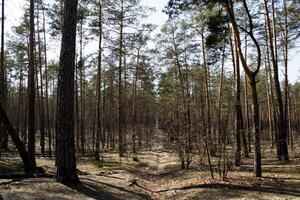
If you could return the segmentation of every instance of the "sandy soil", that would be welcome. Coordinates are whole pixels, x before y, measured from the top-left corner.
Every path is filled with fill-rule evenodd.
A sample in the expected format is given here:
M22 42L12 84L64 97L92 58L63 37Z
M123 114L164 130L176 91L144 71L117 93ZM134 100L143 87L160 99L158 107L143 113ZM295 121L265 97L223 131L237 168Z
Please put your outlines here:
M99 163L93 162L91 157L87 156L79 158L78 165L81 183L77 185L67 186L55 182L55 174L54 161L46 158L37 158L38 165L45 168L49 177L45 178L22 178L21 176L13 178L6 177L9 174L23 174L18 156L2 155L0 162L0 175L2 175L2 179L0 179L0 199L14 200L15 199L59 199L63 200L76 199L101 199L105 200L116 199L127 199L131 200L140 199L176 199L180 200L197 199L201 200L230 199L300 199L300 150L299 145L291 154L291 162L287 164L281 163L269 156L263 160L263 178L254 178L252 171L252 159L243 160L242 168L234 169L229 173L227 181L222 181L217 178L212 180L206 167L200 167L195 156L191 170L187 171L181 171L177 154L168 148L171 144L167 144L163 134L154 134L158 137L153 139L153 148L138 152L138 162L134 161L130 158L119 159L116 153L105 153L103 166L99 166ZM265 158L270 152L264 151Z

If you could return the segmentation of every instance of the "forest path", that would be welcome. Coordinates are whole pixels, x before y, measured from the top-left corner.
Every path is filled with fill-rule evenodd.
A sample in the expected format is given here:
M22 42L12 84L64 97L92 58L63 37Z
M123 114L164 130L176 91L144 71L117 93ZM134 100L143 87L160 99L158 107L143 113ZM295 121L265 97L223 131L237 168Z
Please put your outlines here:
M300 166L299 159L295 159L292 163L284 165L274 161L268 161L268 166L265 159L263 167L265 177L258 179L254 178L252 172L247 168L243 168L231 171L227 181L221 181L218 179L212 180L208 171L205 167L201 168L198 163L195 156L190 171L180 170L180 162L176 148L176 143L169 142L167 133L158 129L154 129L152 135L153 136L148 148L138 150L137 157L138 161L133 161L131 157L120 159L117 152L106 152L104 158L104 166L100 167L90 156L79 156L77 163L81 184L70 186L63 185L55 181L55 167L53 159L43 158L37 158L38 165L45 168L48 174L53 175L53 177L45 178L15 179L0 179L0 200L38 199L77 200L89 200L93 199L114 200L124 199L133 200L151 199L158 200L181 200L200 199L200 200L233 199L300 199L300 179L299 172ZM0 171L3 172L9 168L14 172L22 169L19 167L11 168L21 161L17 156L8 156L0 159ZM300 147L299 144L292 155L295 158L300 158ZM252 159L244 160L244 166L250 166L253 161Z
M140 152L138 157L140 161L146 163L146 166L137 168L131 171L132 178L137 181L137 186L154 199L171 200L184 200L197 199L201 200L232 199L263 199L267 200L296 199L300 199L300 177L293 175L297 170L297 164L283 165L279 163L275 164L285 169L284 174L280 171L269 171L265 173L265 177L257 179L253 176L252 171L237 170L230 173L227 181L222 181L217 178L213 180L210 177L210 172L204 168L197 166L197 160L195 155L193 165L189 171L180 170L180 161L178 157L178 152L173 151L177 149L176 143L171 143L168 138L167 133L156 128L152 147L146 152ZM249 166L248 162L252 164L252 159L244 160L244 165ZM300 147L295 153L296 159L300 154ZM266 172L269 166L265 164Z
M54 177L55 171L54 160L46 158L37 158L38 165L44 167L49 174L54 176L51 178L34 178L4 179L0 180L0 199L10 200L29 199L41 199L46 200L54 199L71 200L69 199L80 200L101 199L106 200L131 199L129 200L152 199L161 199L159 195L153 194L151 184L160 180L166 168L171 162L172 153L165 150L165 135L158 128L153 131L155 136L152 142L152 147L146 150L140 150L138 154L139 162L135 162L130 158L119 158L117 153L106 153L104 160L105 168L99 168L97 163L91 161L91 157L85 156L78 159L79 176L82 184L70 186L66 186L56 182ZM2 163L9 166L18 161L18 157L4 158ZM140 180L139 172L145 176L145 180ZM144 183L146 183L143 189Z

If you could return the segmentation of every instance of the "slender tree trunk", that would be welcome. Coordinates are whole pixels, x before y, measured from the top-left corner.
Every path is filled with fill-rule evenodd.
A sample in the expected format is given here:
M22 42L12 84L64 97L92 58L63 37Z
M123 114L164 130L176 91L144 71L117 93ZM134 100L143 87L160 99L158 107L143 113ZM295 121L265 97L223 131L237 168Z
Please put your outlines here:
M44 158L45 156L45 118L44 101L44 97L43 78L42 59L42 52L40 32L40 22L39 17L40 7L40 3L38 3L37 6L37 27L38 45L38 61L40 76L40 106L39 104L40 110L40 133L40 141L41 153Z
M287 130L286 121L284 117L284 110L283 105L282 96L279 79L278 70L278 64L276 56L276 35L273 35L272 31L271 30L271 26L268 7L267 0L264 0L264 3L266 15L267 30L268 36L268 43L271 56L272 65L273 67L274 79L276 95L279 113L278 114L278 129L279 151L279 155L278 159L280 160L287 161L289 160L288 152L287 137ZM275 50L274 49L273 42L275 42ZM274 36L275 41L273 39Z
M244 75L244 80L245 96L245 114L246 120L245 118L246 126L248 142L248 152L251 153L251 127L249 115L251 111L249 108L249 102L248 97L249 99L248 90L248 78L245 72Z
M222 140L224 140L224 128L222 122L223 114L222 116L223 91L224 73L224 68L225 54L224 56L225 50L223 45L222 54L222 60L220 72L220 79L219 88L218 107L217 115L218 131L218 136L217 134L218 140L218 146L219 154L218 165L218 169L220 177L221 177L221 169L220 165L222 152L224 150L222 147L226 146L226 142ZM231 42L231 46L232 48L232 44ZM232 55L233 57L233 54Z
M268 73L269 73L268 71L269 69L267 67L267 62L266 65L266 82L265 82L267 89L267 97L268 113L268 118L269 128L269 132L271 140L271 149L273 149L274 145L274 133L273 135L274 131L272 117L272 112L271 97L272 99L271 94L270 90L271 90L269 81L268 80L268 76L269 78Z
M250 83L252 91L252 99L253 105L252 103L253 117L252 115L253 120L253 124L254 142L255 146L254 159L254 170L256 177L260 177L262 176L261 161L261 145L260 140L261 140L260 136L259 123L260 118L259 113L259 106L257 94L256 84L256 80L254 78L250 78Z
M79 82L78 79L78 72L79 70L78 63L75 70L75 118L76 126L75 124L76 130L76 141L75 139L76 143L76 150L79 151L80 149L80 125L79 108L79 99L78 82Z
M19 81L19 95L18 106L17 123L17 133L19 133L21 131L22 127L21 121L23 121L24 108L24 104L23 89L23 67L21 64L20 68Z
M284 45L283 52L284 58L285 84L284 88L285 98L285 104L284 102L285 108L285 116L287 127L287 133L290 143L292 150L293 148L293 130L291 130L291 106L289 89L288 72L288 52L289 34L288 19L287 2L285 1L283 1L284 15ZM274 6L274 1L272 3ZM273 11L274 13L274 8Z
M135 155L136 151L136 135L137 129L136 131L137 119L137 107L136 103L137 99L136 100L137 90L137 85L138 77L139 73L138 73L140 61L139 62L140 56L140 49L138 49L136 65L135 69L135 73L133 85L133 89L132 112L132 126L133 130L132 141L132 150Z
M35 155L35 75L35 64L34 47L35 43L34 38L34 4L35 4L34 0L30 0L30 27L29 58L29 67L28 88L28 152L30 159L31 164L32 166L36 166Z
M102 73L101 75L102 69L102 5L100 0L99 3L99 14L98 18L99 22L98 21L99 30L99 34L98 53L98 68L97 87L97 126L96 139L96 143L95 160L101 160L99 159L100 147L100 142L102 127L101 118L102 120L102 114L101 107L102 109L101 102L101 97L102 99L101 91Z
M241 90L240 71L240 67L239 56L238 51L235 44L234 46L235 46L235 51L232 52L236 54L232 54L233 59L233 63L235 74L235 90L236 94L235 99L235 128L236 140L235 145L236 143L235 154L235 164L236 166L240 166L241 158L241 138L243 142L243 144L245 157L249 157L247 143L245 135L243 119L243 115L241 101ZM234 42L236 45L236 40L234 36L233 38Z
M80 136L81 152L83 156L85 153L85 73L83 57L83 21L82 17L84 16L81 16L80 19L80 44L79 61L78 65L79 69L80 80Z
M245 99L245 113L246 121L245 119L246 125L247 134L248 142L248 153L251 153L251 128L249 116L249 112L251 111L249 108L248 91L248 78L245 72L244 74L244 81ZM247 33L246 35L245 33L245 43L244 52L245 59L247 62L248 46Z
M214 155L215 153L215 149L213 148L212 133L211 128L212 130L211 115L211 110L210 97L209 78L209 68L206 62L206 58L205 43L204 36L202 32L201 36L202 46L202 56L204 68L205 78L205 90L206 114L206 121L207 127L206 131L207 143L208 148L209 146L209 151L211 155Z
M44 6L43 1L41 1L42 6L43 20L43 30L44 46L43 48L44 52L45 78L45 99L46 115L45 113L46 119L46 124L48 139L48 145L49 157L52 158L52 144L51 139L52 139L50 126L49 111L49 104L48 85L48 71L47 52L47 47L46 28L45 8L46 9Z
M118 76L118 127L119 147L119 155L120 157L124 157L125 150L124 141L124 105L123 96L122 77L122 67L123 47L123 26L124 20L123 5L123 1L121 1L122 6L120 22L120 26L119 43L119 57Z
M127 112L128 114L126 107L127 109L127 69L126 52L126 44L124 36L123 37L123 69L124 75L123 75L124 80L123 97L123 128L124 126L123 133L123 142L124 150L127 143ZM142 145L141 137L142 139L142 132L139 132L139 138L138 143L140 149ZM104 137L103 139L105 139Z

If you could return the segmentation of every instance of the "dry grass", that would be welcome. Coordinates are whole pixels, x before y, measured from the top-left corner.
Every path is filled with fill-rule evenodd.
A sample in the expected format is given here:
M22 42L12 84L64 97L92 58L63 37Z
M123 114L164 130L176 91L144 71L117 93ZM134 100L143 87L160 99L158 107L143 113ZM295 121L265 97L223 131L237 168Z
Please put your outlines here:
M93 161L92 156L78 156L78 168L82 184L69 187L59 184L54 181L55 171L54 160L47 158L37 158L37 164L45 169L54 178L12 179L4 179L0 180L0 199L102 199L194 199L300 199L300 146L298 145L290 153L291 163L282 163L276 160L273 152L266 147L263 152L263 178L255 178L253 175L253 159L243 159L241 167L232 169L229 173L226 181L217 179L211 180L209 171L206 165L200 166L195 155L194 161L189 171L181 171L177 154L170 149L165 148L168 146L162 138L155 138L155 145L150 149L140 151L137 157L139 161L133 161L132 157L119 159L117 152L105 152L103 160L103 164ZM0 161L0 175L22 173L21 161L18 157L11 154L3 155ZM213 163L216 163L217 158L213 158ZM136 180L133 185L131 180Z

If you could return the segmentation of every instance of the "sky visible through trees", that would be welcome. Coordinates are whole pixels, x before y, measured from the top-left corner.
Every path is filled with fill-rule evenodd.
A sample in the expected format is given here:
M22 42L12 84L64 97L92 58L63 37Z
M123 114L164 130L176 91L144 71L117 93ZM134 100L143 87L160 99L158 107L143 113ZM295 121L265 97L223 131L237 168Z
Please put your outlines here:
M162 11L167 4L169 0L142 0L141 4L152 7L156 7L156 12L149 16L146 22L152 23L158 25L159 27L155 30L153 34L159 32L160 26L164 24L164 23L168 18L168 16L164 13ZM7 11L7 28L6 33L10 35L10 27L17 25L22 15L22 9L24 6L24 0L11 0L7 2L6 1ZM291 82L295 82L299 77L300 64L300 51L296 49L292 51L289 62L290 66L288 73L289 73L289 78ZM56 43L51 44L54 45L49 50L49 58L54 58L52 59L58 58L58 53L57 48L58 50L60 46ZM298 40L297 44L299 47L299 42Z

